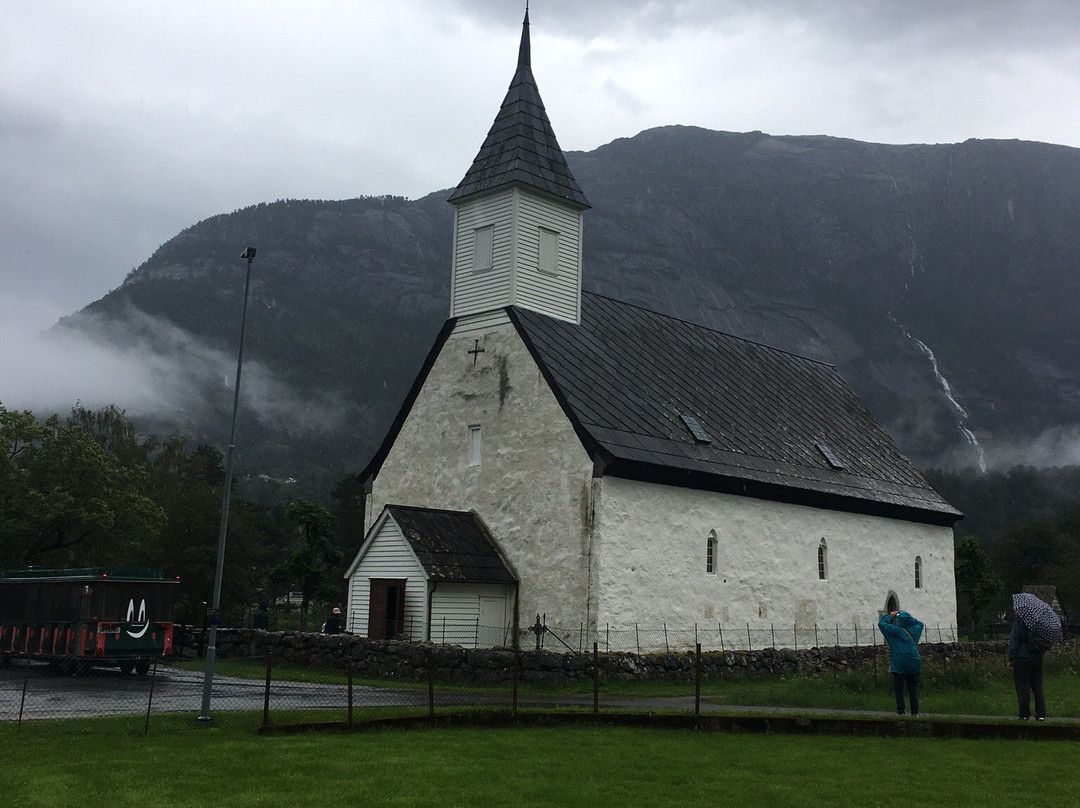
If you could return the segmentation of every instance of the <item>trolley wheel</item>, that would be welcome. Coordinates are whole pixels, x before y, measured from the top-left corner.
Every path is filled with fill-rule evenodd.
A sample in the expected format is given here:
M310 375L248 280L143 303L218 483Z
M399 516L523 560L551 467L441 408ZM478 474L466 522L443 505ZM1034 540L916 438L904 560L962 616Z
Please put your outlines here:
M126 659L119 661L118 666L121 674L128 675L132 673L135 667L135 661Z
M134 669L139 676L145 675L149 672L151 665L150 660L139 659L134 662Z

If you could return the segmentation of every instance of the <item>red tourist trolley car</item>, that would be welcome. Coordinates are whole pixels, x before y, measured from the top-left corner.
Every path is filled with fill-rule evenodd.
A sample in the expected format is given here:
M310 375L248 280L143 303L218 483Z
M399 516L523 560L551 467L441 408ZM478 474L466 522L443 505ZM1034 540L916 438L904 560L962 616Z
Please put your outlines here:
M66 671L85 674L93 666L115 666L125 673L145 674L150 668L153 658L171 654L173 637L172 606L178 580L165 578L160 572L138 567L112 567L77 569L31 569L19 571L0 571L0 654L5 664L15 656L43 660Z

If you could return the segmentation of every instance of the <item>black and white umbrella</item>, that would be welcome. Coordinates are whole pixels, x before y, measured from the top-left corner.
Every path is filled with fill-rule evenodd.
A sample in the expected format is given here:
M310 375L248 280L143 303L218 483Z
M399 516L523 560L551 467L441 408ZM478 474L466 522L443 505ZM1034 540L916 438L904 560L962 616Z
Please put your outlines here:
M1064 639L1062 621L1050 605L1032 593L1018 593L1012 595L1014 611L1028 629L1037 634L1049 643L1061 643Z

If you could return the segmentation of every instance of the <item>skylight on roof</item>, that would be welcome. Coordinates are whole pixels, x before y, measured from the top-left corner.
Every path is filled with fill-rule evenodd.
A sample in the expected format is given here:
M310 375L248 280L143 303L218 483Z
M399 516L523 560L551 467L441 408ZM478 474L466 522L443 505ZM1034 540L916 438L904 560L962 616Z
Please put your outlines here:
M822 442L817 442L816 446L832 468L837 469L844 469L845 465L836 455L828 445Z
M699 421L696 416L688 414L681 414L680 417L694 438L699 443L708 444L712 442L712 438Z

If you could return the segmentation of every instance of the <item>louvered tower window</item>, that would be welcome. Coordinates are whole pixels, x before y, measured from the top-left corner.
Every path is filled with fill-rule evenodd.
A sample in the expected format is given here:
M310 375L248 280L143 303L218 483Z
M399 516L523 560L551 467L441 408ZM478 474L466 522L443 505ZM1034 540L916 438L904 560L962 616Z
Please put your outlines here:
M552 276L558 275L559 232L545 227L541 227L539 231L539 268L541 272Z
M474 230L473 258L475 271L483 271L491 269L493 265L493 226L485 226Z

